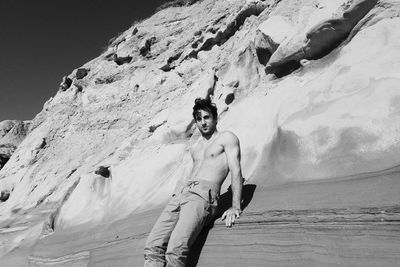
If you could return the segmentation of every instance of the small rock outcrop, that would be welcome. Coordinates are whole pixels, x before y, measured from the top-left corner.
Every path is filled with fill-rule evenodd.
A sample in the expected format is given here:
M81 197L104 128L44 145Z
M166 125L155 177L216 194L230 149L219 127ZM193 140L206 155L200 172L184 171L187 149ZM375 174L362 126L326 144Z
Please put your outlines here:
M110 176L110 172L109 167L101 166L99 166L95 171L94 173L99 175L105 178L109 178Z
M122 65L128 63L130 63L133 57L130 56L120 57L116 54L114 54L113 57L113 61L118 65Z
M79 68L76 72L76 79L82 79L88 75L88 69L84 68Z
M278 45L274 45L268 42L267 37L263 32L258 31L255 38L254 43L255 41L255 47L257 55L257 57L260 63L261 64L265 66L268 62L272 54L271 50L277 50L275 49L279 46Z
M62 81L60 84L59 90L60 89L62 91L64 91L68 89L68 87L69 89L72 83L72 79L71 79L67 76L63 76Z
M154 36L150 38L145 40L144 44L141 47L139 51L140 55L144 57L148 55L149 54L151 50L151 46L156 42L156 36L155 38Z
M294 27L289 24L282 16L273 16L259 25L254 42L257 55L259 62L263 65L267 64L271 56L277 49L282 42L290 36L292 36L295 32Z
M10 195L10 192L8 191L1 191L0 194L0 201L2 202L7 201Z

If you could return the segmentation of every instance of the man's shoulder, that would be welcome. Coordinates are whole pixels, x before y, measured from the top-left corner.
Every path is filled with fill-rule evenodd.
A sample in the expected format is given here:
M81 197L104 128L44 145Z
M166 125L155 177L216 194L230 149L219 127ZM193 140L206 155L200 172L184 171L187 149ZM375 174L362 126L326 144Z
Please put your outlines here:
M233 132L229 131L222 131L224 132L220 132L220 137L222 142L228 144L238 144L239 142L239 140L237 136Z

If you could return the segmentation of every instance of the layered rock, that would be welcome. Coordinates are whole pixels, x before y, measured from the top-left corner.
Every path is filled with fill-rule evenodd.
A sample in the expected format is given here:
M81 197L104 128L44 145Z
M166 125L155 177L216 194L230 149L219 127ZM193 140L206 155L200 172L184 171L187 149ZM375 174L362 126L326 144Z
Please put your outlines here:
M375 255L378 260L368 262L396 265L399 261L398 211L398 162L400 127L400 94L397 88L399 83L400 7L396 1L298 1L225 1L203 0L188 6L168 8L133 26L115 39L103 54L79 68L89 70L79 81L75 70L67 77L73 77L71 86L46 102L43 109L32 122L31 131L14 155L0 172L0 187L11 192L9 199L0 205L1 223L3 240L0 255L7 261L42 266L53 264L79 264L106 265L108 260L124 265L140 265L143 242L162 205L168 198L175 185L191 169L191 159L186 150L199 136L191 117L191 110L195 97L211 97L219 108L219 129L235 131L241 142L243 172L250 190L246 208L238 227L228 232L217 222L197 251L204 251L196 258L200 266L242 266L245 258L253 266L286 266L300 260L300 265L341 263L349 265L364 265ZM340 38L340 43L316 57L295 57L294 65L284 69L284 75L265 74L265 65L284 62L294 48L304 47L304 38L318 37L332 20L352 20L350 32ZM350 248L359 247L358 233L372 230L380 234L366 238L366 242L379 242L385 250L364 245L359 251ZM364 4L369 7L361 16L347 11ZM109 167L109 177L94 172L100 165ZM295 253L278 247L282 239L284 247L296 243ZM285 26L280 34L272 25L278 20ZM291 228L293 235L273 234ZM234 260L224 259L227 252L235 254ZM256 245L270 237L271 244ZM230 182L228 178L223 187L224 194ZM218 247L216 237L225 244ZM230 244L240 242L240 249ZM314 247L322 247L320 255ZM247 254L254 255L252 262Z

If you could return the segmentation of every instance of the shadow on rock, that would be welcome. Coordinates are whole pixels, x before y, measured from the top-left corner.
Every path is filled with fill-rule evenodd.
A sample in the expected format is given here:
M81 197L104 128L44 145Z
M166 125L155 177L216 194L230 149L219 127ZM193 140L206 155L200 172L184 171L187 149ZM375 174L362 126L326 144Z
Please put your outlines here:
M188 258L187 267L193 267L197 266L198 261L203 247L207 239L209 231L213 228L215 221L221 217L224 212L232 206L232 191L228 187L228 191L220 196L218 208L214 220L208 226L204 228L197 238L190 251ZM247 184L243 186L242 197L242 201L241 206L242 212L246 208L251 201L253 197L255 190L257 186L254 184Z

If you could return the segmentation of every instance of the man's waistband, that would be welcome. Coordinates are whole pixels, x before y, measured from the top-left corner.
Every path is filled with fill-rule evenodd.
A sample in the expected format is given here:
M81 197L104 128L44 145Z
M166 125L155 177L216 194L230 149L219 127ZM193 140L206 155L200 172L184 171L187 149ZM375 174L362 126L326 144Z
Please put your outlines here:
M204 189L210 189L214 192L219 195L220 191L220 185L216 183L210 181L204 180L198 179L200 180L192 180L186 181L184 185L180 188L182 188L182 190L186 188L194 188L196 187Z

